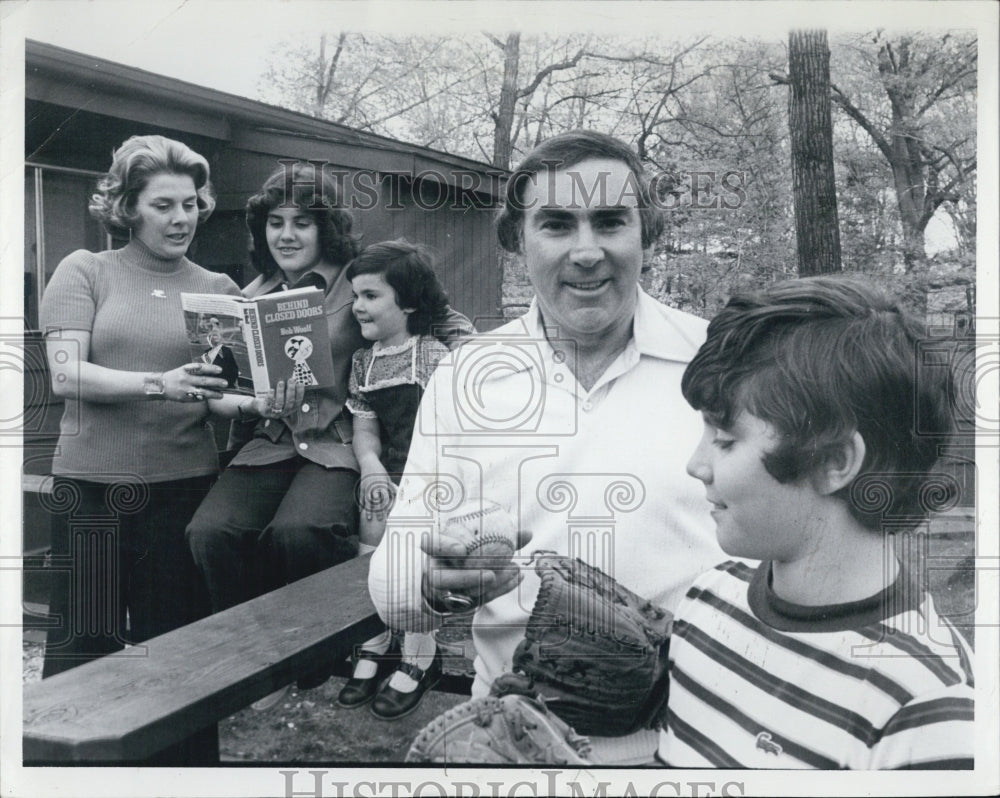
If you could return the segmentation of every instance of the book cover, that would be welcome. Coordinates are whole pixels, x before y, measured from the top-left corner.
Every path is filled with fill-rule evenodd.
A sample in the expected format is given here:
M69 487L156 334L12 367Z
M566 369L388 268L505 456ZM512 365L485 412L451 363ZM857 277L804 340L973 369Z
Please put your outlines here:
M255 341L260 340L260 345L254 344L253 351L258 352L265 365L272 387L279 380L294 380L304 384L307 389L328 387L334 385L335 379L323 301L324 293L316 288L305 288L265 295L255 299L256 318L247 317L244 322L248 333Z
M182 293L181 297L190 352L192 362L220 365L223 370L221 377L227 379L228 385L222 392L254 396L254 388L249 353L243 332L245 303L241 298L225 295L199 294Z
M335 379L323 304L324 294L319 288L304 288L270 294L251 299L223 295L181 294L193 362L210 362L223 368L222 376L230 382L224 392L263 396L281 380L302 382L308 390L332 386Z

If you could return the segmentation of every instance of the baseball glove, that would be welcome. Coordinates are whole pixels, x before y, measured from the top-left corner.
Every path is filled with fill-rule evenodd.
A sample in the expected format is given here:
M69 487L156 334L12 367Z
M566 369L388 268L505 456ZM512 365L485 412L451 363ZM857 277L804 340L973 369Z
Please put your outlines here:
M513 672L496 677L491 691L495 695L521 694L541 697L548 708L583 735L619 736L659 726L668 691L667 652L672 615L624 587L602 571L576 559L545 552L535 552L534 563L542 584L526 629L525 639L518 645L513 658Z
M521 695L508 695L503 697L490 696L471 700L452 708L438 717L421 730L409 749L405 761L409 763L435 763L588 765L589 741L549 712L540 701Z

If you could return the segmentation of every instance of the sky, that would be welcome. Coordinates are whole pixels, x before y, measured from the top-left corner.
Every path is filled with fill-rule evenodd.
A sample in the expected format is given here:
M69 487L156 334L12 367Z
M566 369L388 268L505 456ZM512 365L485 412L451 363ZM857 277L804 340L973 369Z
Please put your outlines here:
M23 6L25 37L34 39L246 97L254 97L257 80L277 44L286 39L309 35L321 23L334 19L332 4L325 10L313 2L254 3L242 4L234 0L194 0L170 2L120 2L116 0L85 2L78 0L32 0Z
M754 34L783 39L789 23L843 25L842 3L659 3L574 4L554 2L509 3L497 2L402 3L394 2L339 2L332 0L113 0L0 0L0 11L30 38L230 93L258 99L257 85L269 62L279 56L281 44L299 39L315 41L319 31L346 29L409 33L432 33L486 29L497 31L510 27L515 18L519 27L553 33L587 29L634 35L636 15L628 9L638 9L651 22L642 31L665 33L707 28L716 33ZM894 23L901 18L899 2L851 2L855 25L864 16L870 25ZM949 247L954 239L944 219L932 223L927 235L929 254ZM939 20L940 3L910 3L909 24L918 24L922 18ZM962 20L964 14L950 2L952 25Z
M848 21L869 26L933 22L940 25L943 6L949 7L949 24L960 25L964 14L957 6L975 7L977 3L820 2L802 3L646 2L642 3L482 2L341 2L330 0L39 0L0 0L0 11L24 36L250 98L268 59L274 57L281 42L300 37L314 40L320 30L378 30L400 34L482 30L501 31L515 27L554 34L582 30L626 34L662 34L708 29L715 33L758 34L783 39L790 24L839 26Z

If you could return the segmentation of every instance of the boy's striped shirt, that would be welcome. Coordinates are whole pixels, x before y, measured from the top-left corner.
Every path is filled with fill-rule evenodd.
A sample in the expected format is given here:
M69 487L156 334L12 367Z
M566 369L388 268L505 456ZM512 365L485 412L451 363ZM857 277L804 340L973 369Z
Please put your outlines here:
M973 767L973 681L971 651L952 625L938 615L931 599L902 574L891 587L871 599L835 607L798 607L779 600L768 587L769 564L756 569L730 561L697 579L676 614L670 646L670 695L666 726L662 733L658 757L673 767L872 769Z

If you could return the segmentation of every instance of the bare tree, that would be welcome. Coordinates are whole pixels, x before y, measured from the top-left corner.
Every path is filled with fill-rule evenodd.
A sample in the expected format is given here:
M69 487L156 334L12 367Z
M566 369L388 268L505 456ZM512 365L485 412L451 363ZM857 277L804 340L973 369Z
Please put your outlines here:
M537 70L531 79L522 86L518 85L521 56L520 51L521 34L511 32L503 42L490 34L486 35L503 53L503 74L499 100L496 109L490 113L494 123L494 141L492 165L504 169L509 168L512 154L512 133L514 124L517 101L529 102L541 84L554 72L571 69L577 65L584 56L585 50L581 47L570 57L546 65Z
M507 168L510 162L511 146L511 129L513 125L516 103L519 93L517 84L520 58L520 33L510 33L502 44L496 37L489 37L503 52L503 74L498 108L491 114L494 124L493 165L502 168Z
M875 50L874 63L884 102L867 102L860 92L853 93L832 84L832 100L868 134L890 166L903 233L903 254L908 270L924 263L924 234L928 223L942 203L961 201L961 190L974 182L976 163L975 122L962 124L959 116L969 114L969 98L976 92L977 42L973 37L948 33L938 36L900 36L894 40L881 31L869 37Z
M347 33L339 33L334 52L328 61L326 57L327 34L321 34L317 64L318 68L317 81L315 89L315 99L312 110L313 116L321 116L333 90L336 71L347 39Z
M795 275L796 261L788 107L767 74L788 85L786 46L777 40L656 37L613 37L474 33L435 37L330 32L308 43L290 42L261 81L260 98L358 128L505 167L542 140L577 126L603 130L634 144L650 166L677 179L656 184L668 195L668 228L647 277L660 298L707 314L732 291ZM844 268L875 272L891 282L902 250L911 269L922 257L923 232L934 210L945 207L965 243L973 240L975 228L975 41L965 34L889 36L881 34L830 40L833 103L837 205ZM963 260L974 264L974 249Z
M605 49L588 54L595 60L604 62L620 73L623 85L619 92L623 117L627 117L640 158L655 164L657 146L677 143L672 134L671 124L682 116L683 97L694 85L711 73L712 67L692 56L707 42L707 37L699 37L691 41L675 43L670 46L644 39L631 42L624 50L618 47Z
M330 54L330 36L321 33L317 45L289 44L283 51L282 57L273 61L259 83L259 93L263 99L322 118L361 129L453 150L454 138L447 133L471 122L470 115L455 119L456 97L463 95L465 86L477 73L477 66L463 62L465 47L461 39L410 37L397 38L353 33L339 33Z

